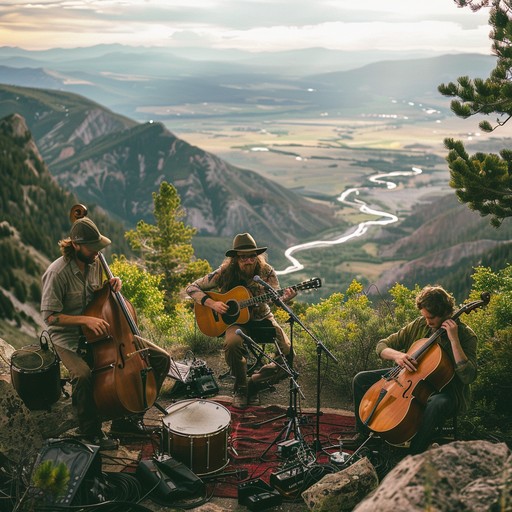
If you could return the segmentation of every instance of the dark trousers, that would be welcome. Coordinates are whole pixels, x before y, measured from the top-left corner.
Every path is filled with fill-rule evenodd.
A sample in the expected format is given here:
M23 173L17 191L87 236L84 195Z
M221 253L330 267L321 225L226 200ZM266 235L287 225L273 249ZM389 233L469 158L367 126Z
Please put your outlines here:
M434 434L437 429L443 426L446 420L456 414L457 406L456 400L447 386L441 392L433 394L428 398L419 427L417 432L411 441L410 450L412 454L420 453L427 449L431 442ZM356 424L356 428L358 432L364 435L368 435L370 431L363 423L359 416L359 406L366 391L384 375L391 370L388 368L361 372L356 375L353 380L353 390Z
M93 437L99 434L101 430L102 419L99 415L94 399L93 388L93 382L91 370L84 358L76 352L56 345L54 345L56 351L60 359L69 372L72 389L72 397L73 405L76 409L80 432L84 435ZM168 373L170 364L170 358L166 351L159 347L147 341L149 358L150 363L155 375L156 385L158 393Z
M240 329L250 337L251 335L251 327L274 327L275 331L275 340L283 354L287 356L290 352L291 343L288 337L272 315L268 318L260 321L251 321L242 325L234 324L228 327L224 336L224 353L225 359L235 380L234 387L235 391L239 388L246 388L249 380L247 376L247 361L248 351L244 343L244 339L235 332ZM267 381L280 377L280 368L274 363L268 363L251 376L251 380L260 384ZM269 338L268 342L271 343L273 340Z

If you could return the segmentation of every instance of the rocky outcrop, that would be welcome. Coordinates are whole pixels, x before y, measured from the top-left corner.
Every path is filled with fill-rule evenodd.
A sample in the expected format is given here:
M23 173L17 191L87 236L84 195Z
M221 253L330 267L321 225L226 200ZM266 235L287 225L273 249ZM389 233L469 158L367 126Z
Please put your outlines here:
M505 511L512 511L512 453L505 443L496 444L485 441L457 441L452 443L431 449L422 454L406 457L387 475L374 493L355 508L353 512L422 512L426 510L446 511L489 512L494 510Z
M350 466L336 473L327 475L301 494L309 509L314 512L352 511L357 512L409 512L440 511L490 512L495 511L512 512L512 453L506 444L483 441L457 441L433 448L421 454L404 458L387 475L378 486L376 471L367 458L362 458Z
M315 484L302 493L302 497L310 510L314 512L327 512L350 511L370 492L374 490L378 484L378 477L376 471L366 456L344 470L333 474L328 474Z

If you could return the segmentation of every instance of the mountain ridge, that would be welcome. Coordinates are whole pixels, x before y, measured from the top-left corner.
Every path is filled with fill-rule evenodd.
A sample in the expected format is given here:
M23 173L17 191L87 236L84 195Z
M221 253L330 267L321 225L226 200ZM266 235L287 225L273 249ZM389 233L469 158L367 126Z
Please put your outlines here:
M0 117L15 112L32 115L27 124L45 161L60 184L78 195L83 202L97 204L131 228L140 220L152 223L152 195L164 180L173 184L180 194L186 213L185 220L202 234L220 237L231 237L233 233L244 231L250 225L254 236L263 243L282 248L331 225L334 213L329 205L311 201L264 178L252 171L238 168L176 137L160 123L137 123L72 93L0 86Z

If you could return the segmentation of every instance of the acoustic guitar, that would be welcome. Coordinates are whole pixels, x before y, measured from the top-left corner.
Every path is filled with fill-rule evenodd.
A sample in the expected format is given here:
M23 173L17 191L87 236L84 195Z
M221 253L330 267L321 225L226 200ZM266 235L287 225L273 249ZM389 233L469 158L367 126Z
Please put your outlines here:
M231 324L244 324L248 322L250 318L250 314L249 307L261 303L269 302L274 296L274 292L269 292L256 296L252 296L249 290L243 286L238 286L225 293L219 293L210 291L206 292L211 299L217 301L221 301L228 305L228 311L221 315L207 306L196 303L194 303L194 310L196 321L201 332L208 336L215 337L222 335ZM318 277L308 280L287 288L291 288L296 291L312 289L321 287L321 281ZM285 289L275 290L279 296L283 295Z

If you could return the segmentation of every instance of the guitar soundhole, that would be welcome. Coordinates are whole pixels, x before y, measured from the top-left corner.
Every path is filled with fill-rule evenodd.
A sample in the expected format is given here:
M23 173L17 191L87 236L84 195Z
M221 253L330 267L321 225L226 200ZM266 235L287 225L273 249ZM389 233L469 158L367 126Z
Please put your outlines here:
M225 303L228 307L228 311L222 315L222 316L224 323L228 324L229 325L235 321L239 316L240 312L238 302L234 300L230 300Z

